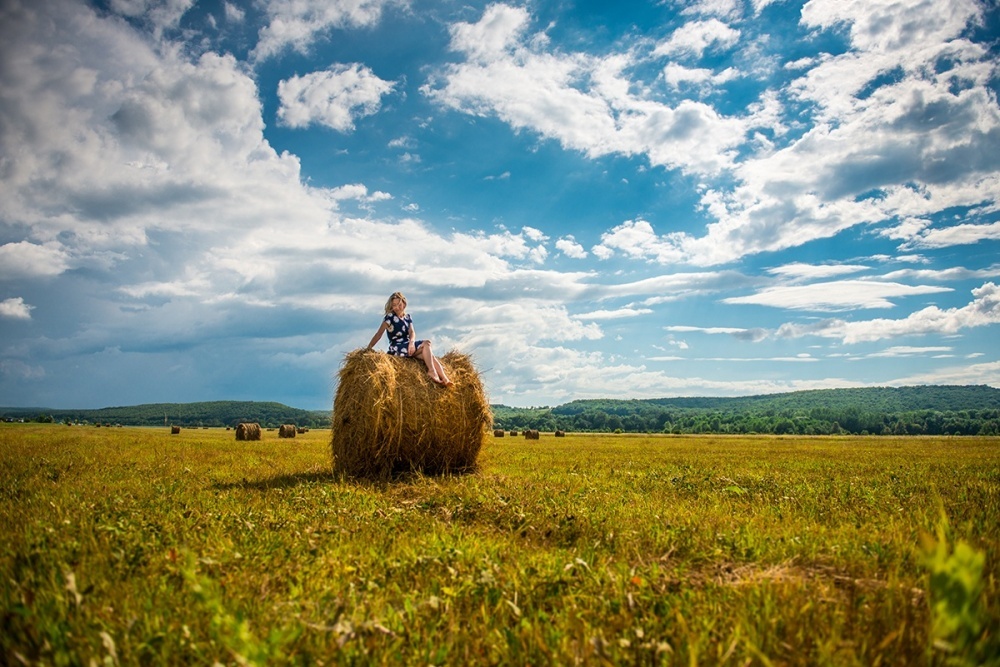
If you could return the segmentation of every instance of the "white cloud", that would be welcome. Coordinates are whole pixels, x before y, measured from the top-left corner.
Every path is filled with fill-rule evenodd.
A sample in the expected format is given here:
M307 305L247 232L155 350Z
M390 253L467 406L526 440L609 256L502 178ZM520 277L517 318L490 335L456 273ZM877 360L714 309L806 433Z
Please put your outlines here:
M954 335L964 329L990 325L1000 323L1000 289L991 281L972 291L974 299L968 305L958 308L942 309L932 306L916 311L901 319L879 319L851 322L840 320L829 320L810 325L784 324L776 332L780 336L793 338L811 335L839 339L846 344L855 344L912 335Z
M625 307L614 310L599 310L573 315L572 318L578 320L602 320L631 318L652 313L652 309L644 308Z
M548 240L548 238L541 230L528 226L524 226L522 229L522 234L530 240L536 242L542 242Z
M691 68L675 63L670 63L664 67L664 79L675 90L679 89L685 84L703 85L708 84L717 86L733 80L739 76L739 72L731 67L717 73L712 70L703 68Z
M231 2L224 2L224 13L227 21L239 23L243 22L245 18L245 11Z
M165 29L176 28L184 14L194 5L194 0L109 0L109 9L114 12L132 18L141 18L149 22L153 29L155 38L159 39Z
M887 273L882 278L886 280L900 280L904 279L916 281L925 281L929 280L946 281L993 278L1000 276L1000 264L994 264L983 269L972 270L962 267L951 267L943 269L903 269Z
M526 9L500 4L492 4L487 7L478 23L459 23L450 27L451 37L451 46L453 50L466 53L471 59L488 61L503 55L514 47L526 29L530 17Z
M631 63L630 56L614 54L602 59L582 53L548 53L542 49L549 44L543 35L527 36L525 10L493 4L478 23L452 26L452 48L466 56L465 61L447 66L421 90L433 100L443 106L478 116L495 115L515 129L528 129L594 158L612 153L647 156L651 164L703 174L714 174L730 166L745 132L743 121L721 115L709 105L686 99L672 107L649 97L637 95L623 72Z
M363 203L370 203L392 199L391 194L379 191L370 194L366 185L362 184L350 184L333 188L329 192L329 197L334 200L356 200Z
M589 255L582 245L576 242L573 236L567 236L557 240L555 244L556 249L563 253L565 256L576 259L584 259Z
M897 386L928 385L988 385L996 387L1000 386L1000 361L985 363L951 367L913 374L893 380L890 384Z
M17 278L29 278L52 277L60 274L69 268L71 263L68 251L55 242L40 244L24 241L0 245L0 279L9 280Z
M740 31L729 26L718 19L713 18L706 20L693 21L676 30L669 38L657 45L653 52L653 56L691 56L699 60L706 51L716 49L725 50L736 44L740 37Z
M400 0L269 0L265 6L269 21L268 25L260 30L258 42L252 56L259 61L276 55L290 46L300 53L306 53L318 33L322 33L334 28L357 28L375 25L379 22L385 8L395 4L406 4Z
M715 16L732 19L739 18L742 13L742 4L741 0L697 0L690 2L674 0L675 4L681 7L681 15Z
M724 263L757 253L778 251L836 235L859 224L890 225L884 234L901 240L920 232L916 222L955 207L994 206L1000 186L1000 110L989 86L996 70L987 51L961 38L966 26L978 19L978 5L966 0L953 3L811 1L803 8L803 24L825 30L848 27L853 47L843 53L797 64L808 69L777 96L762 97L759 120L752 114L743 121L750 128L757 122L774 128L775 138L755 136L762 149L733 164L734 185L721 187L708 183L701 204L717 220L707 226L704 236L678 232L655 238L651 226L641 229L615 228L610 235L646 234L644 258L665 263L684 261L703 266ZM912 240L913 247L934 247L996 238L994 225L962 225L955 230L928 231ZM776 111L788 105L808 108L797 121L804 131L790 136L784 146L777 141L786 131ZM615 246L602 242L599 256L608 256ZM708 73L692 70L691 74L704 79Z
M893 346L883 350L866 355L866 358L891 358L921 356L933 354L949 353L953 351L953 347L949 346Z
M13 298L8 298L0 302L0 317L15 319L22 319L26 320L31 319L31 311L35 307L25 303L23 297L15 297Z
M1000 240L1000 221L989 224L961 224L943 228L925 229L917 234L912 236L903 244L902 249L925 248L938 248L974 244L986 240Z
M681 333L703 333L709 335L730 335L738 339L753 342L758 342L766 338L771 334L767 330L760 328L716 327L703 327L687 325L672 325L663 328L667 331Z
M863 265L841 264L814 265L797 262L767 269L767 273L792 280L807 279L818 279L827 278L865 271L870 268Z
M353 132L355 119L376 114L380 110L382 96L392 91L394 84L379 78L368 68L358 63L333 65L326 70L293 77L282 81L278 84L278 94L281 105L277 113L282 124L295 128L302 128L317 123L341 132Z
M894 306L892 298L934 293L949 292L951 288L931 286L911 286L897 283L857 280L844 280L801 285L785 285L766 288L753 295L725 298L722 302L730 304L750 304L792 309L823 311L848 310L859 308L889 308Z

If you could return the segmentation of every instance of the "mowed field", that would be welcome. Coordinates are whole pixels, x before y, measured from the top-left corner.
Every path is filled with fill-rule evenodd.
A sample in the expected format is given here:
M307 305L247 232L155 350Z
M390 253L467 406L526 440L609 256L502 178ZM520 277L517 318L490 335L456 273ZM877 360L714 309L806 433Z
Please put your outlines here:
M331 475L330 432L318 430L280 441L275 430L258 442L236 442L231 430L108 428L0 424L0 637L3 664L182 664L467 665L471 664L822 665L1000 664L1000 438L634 436L543 433L539 442L511 436L489 440L476 474L436 479L415 475L389 483L342 480Z

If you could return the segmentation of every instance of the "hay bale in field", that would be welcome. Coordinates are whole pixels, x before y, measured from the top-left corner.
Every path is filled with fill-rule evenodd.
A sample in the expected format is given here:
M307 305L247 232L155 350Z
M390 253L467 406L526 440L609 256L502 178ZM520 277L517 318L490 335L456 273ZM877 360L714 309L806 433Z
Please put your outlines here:
M505 436L505 432L501 429L495 429L493 432L494 437L496 437L501 438Z
M524 438L528 440L538 440L540 437L538 430L526 430L522 433L524 433Z
M287 424L280 426L278 434L279 438L294 438L296 434L296 426L291 424Z
M331 446L334 470L351 476L384 478L396 473L418 471L428 474L469 471L475 468L478 454L489 432L493 417L479 375L468 356L452 351L439 358L454 385L448 389L430 381L422 361L359 348L348 354L339 372L339 382L334 402Z
M179 434L181 430L182 429L178 426L171 426L171 434Z
M565 432L561 430L557 430L553 433L555 437L565 437Z
M297 429L297 433L300 434L304 434L309 432L309 428L305 427L298 427Z
M514 430L512 430L511 429L510 434L512 437L515 437L519 435L518 431Z
M252 423L242 422L237 425L235 436L237 441L256 441L261 440L261 426L257 423Z

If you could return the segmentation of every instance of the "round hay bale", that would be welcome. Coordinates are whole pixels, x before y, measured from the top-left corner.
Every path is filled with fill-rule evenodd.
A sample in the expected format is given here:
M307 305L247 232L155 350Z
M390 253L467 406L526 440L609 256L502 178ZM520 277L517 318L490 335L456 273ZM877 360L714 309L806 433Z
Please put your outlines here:
M182 429L178 426L171 426L171 434L179 434L181 430Z
M561 430L557 430L553 433L555 437L565 437L565 432Z
M519 434L517 430L511 430L510 433L511 436L514 437L518 436Z
M339 374L339 382L334 401L331 445L334 471L357 477L383 478L399 473L419 470L427 475L475 470L477 456L489 433L492 415L479 375L468 356L451 350L439 359L454 384L450 389L440 386L429 379L423 362L362 348L347 354Z
M256 441L261 440L261 426L257 423L250 423L242 422L237 425L235 436L237 441Z
M291 424L287 424L280 426L278 434L279 438L294 438L296 435L296 426Z
M538 440L540 437L538 430L524 430L524 438L528 440Z
M501 438L505 436L505 432L501 429L495 429L493 432L494 437L496 437Z

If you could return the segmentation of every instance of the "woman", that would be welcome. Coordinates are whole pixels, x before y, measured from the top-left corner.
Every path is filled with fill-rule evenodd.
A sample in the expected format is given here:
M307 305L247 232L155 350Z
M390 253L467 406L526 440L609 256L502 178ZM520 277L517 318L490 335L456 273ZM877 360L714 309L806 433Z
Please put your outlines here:
M449 387L454 384L448 377L439 360L434 357L429 340L416 340L415 330L410 315L406 313L406 298L401 292L394 292L385 303L385 314L382 323L368 345L368 349L372 349L384 333L388 333L389 346L388 353L396 356L421 358L426 365L430 379L440 385Z

